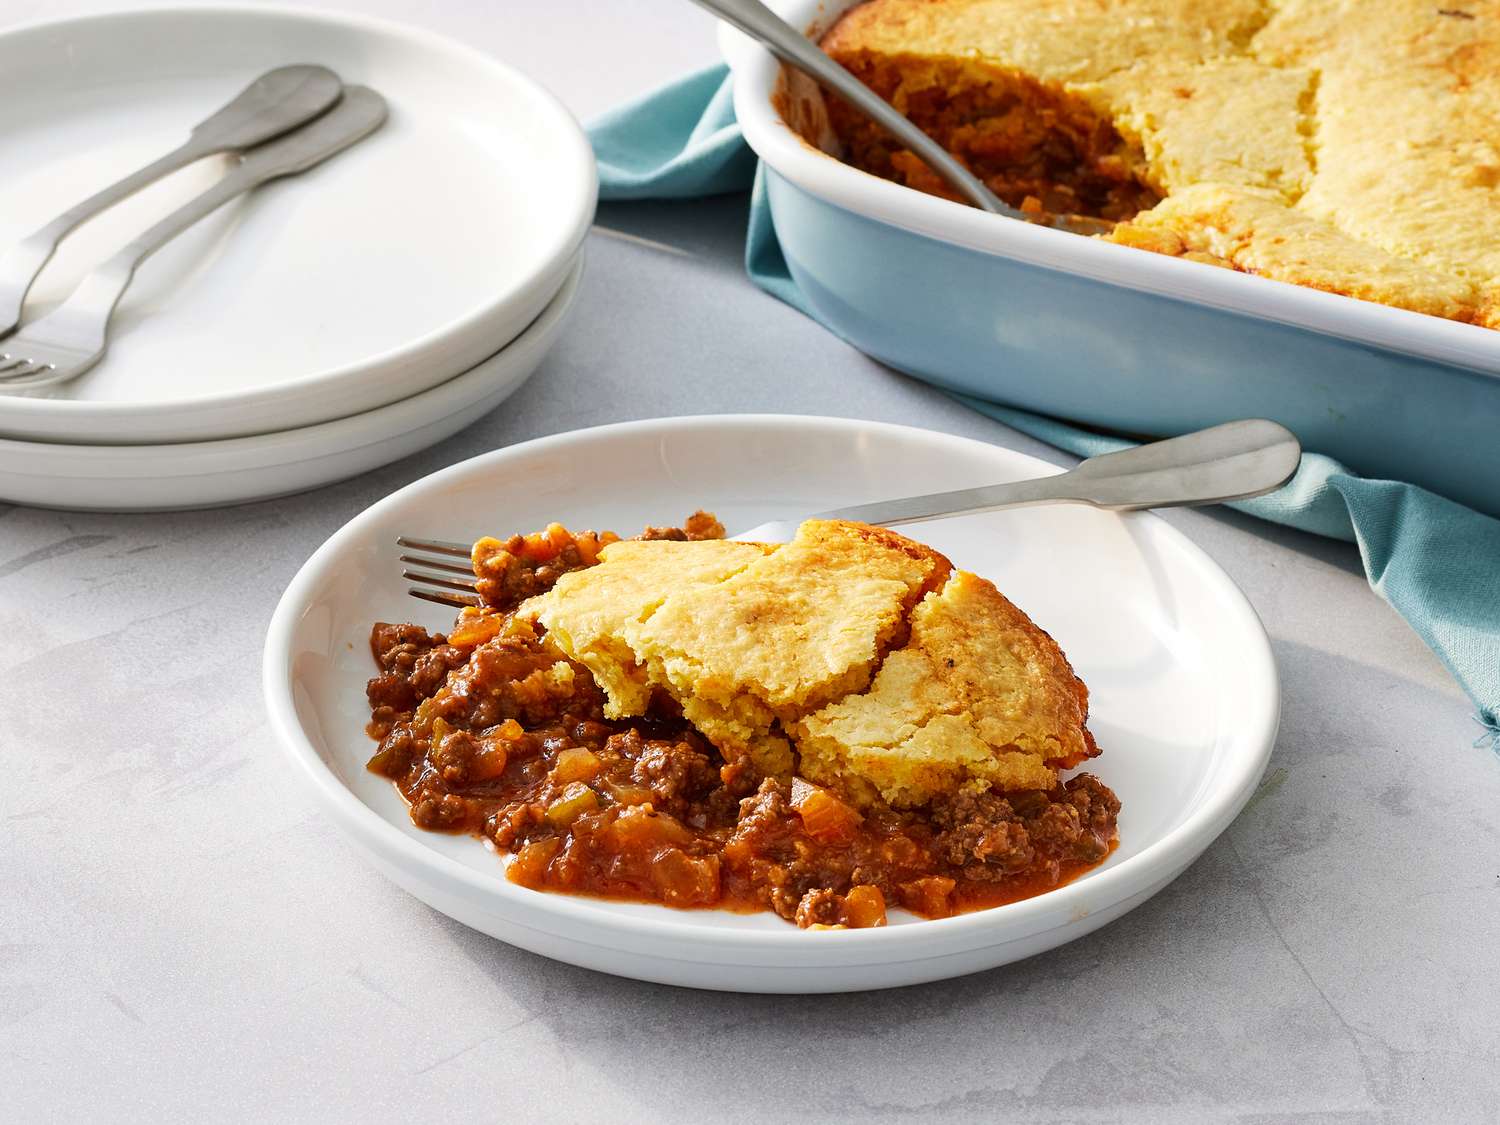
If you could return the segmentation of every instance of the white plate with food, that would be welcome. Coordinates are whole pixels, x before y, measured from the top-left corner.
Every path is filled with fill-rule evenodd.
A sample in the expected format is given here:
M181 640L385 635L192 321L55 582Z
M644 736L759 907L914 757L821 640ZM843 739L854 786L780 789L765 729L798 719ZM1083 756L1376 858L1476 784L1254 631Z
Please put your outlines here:
M369 508L330 538L293 579L270 624L262 672L271 725L310 794L385 875L438 910L499 939L563 961L639 979L731 991L822 992L906 985L998 966L1083 936L1143 902L1189 865L1241 810L1265 768L1277 729L1280 690L1266 635L1243 595L1204 553L1161 519L1059 505L944 519L912 531L926 547L876 542L860 573L792 567L794 589L765 569L834 556L794 544L762 551L705 538L599 547L599 539L562 531L503 541L555 523L630 534L707 508L732 531L836 506L1042 475L1056 468L1003 448L919 429L850 420L775 416L717 416L628 423L544 438L472 459L422 479ZM880 699L944 709L944 667L965 676L996 650L1030 654L1023 703L974 726L985 749L958 770L895 785L836 736L832 709ZM453 626L454 610L409 598L395 541L399 535L460 541L500 535L478 549L495 604L555 587L514 615L472 612L443 646L429 635ZM824 694L795 715L755 684L806 657L808 636L854 635L883 596L903 605L865 666L814 656ZM626 651L553 603L636 564L666 584L650 609L619 618ZM767 661L758 613L725 630L722 608L769 605L797 652ZM682 644L751 636L716 673L706 652L670 657L671 621ZM994 647L999 589L1053 639L1027 625ZM1060 734L1051 751L1005 727L1017 715L1046 716ZM1038 754L1053 773L1014 789L989 767L1033 767ZM1037 857L1061 840L1077 863L1047 866L1014 846L1025 827ZM875 572L904 558L942 561L905 579ZM709 554L734 549L754 554L715 576ZM984 641L948 662L941 653L967 630ZM1048 836L1049 827L1079 824L1078 810L1096 835ZM798 781L777 774L776 754L790 749ZM547 790L539 803L510 802L525 784ZM978 715L1006 693L1002 685L961 714ZM1087 731L1077 701L1075 674L1088 687ZM900 679L917 662L933 678ZM942 611L960 628L934 631ZM910 728L889 746L913 747Z
M0 35L0 164L10 170L0 185L0 253L64 209L183 143L192 128L266 70L293 63L318 63L385 96L390 117L373 136L309 172L262 188L228 205L172 242L144 265L115 314L109 353L98 368L36 397L0 396L0 436L41 441L113 444L212 440L304 426L380 407L436 386L493 355L538 316L560 288L591 221L597 191L592 153L578 124L546 90L497 59L423 31L352 15L272 8L206 7L130 11L25 27ZM46 314L96 262L222 175L223 159L210 157L179 172L85 225L68 238L30 292L26 320Z
M0 500L42 507L89 510L146 511L200 508L269 499L351 477L436 444L501 404L533 374L561 333L578 294L583 264L580 256L559 293L536 320L505 348L467 371L417 395L369 411L310 426L242 438L159 445L70 445L0 439Z

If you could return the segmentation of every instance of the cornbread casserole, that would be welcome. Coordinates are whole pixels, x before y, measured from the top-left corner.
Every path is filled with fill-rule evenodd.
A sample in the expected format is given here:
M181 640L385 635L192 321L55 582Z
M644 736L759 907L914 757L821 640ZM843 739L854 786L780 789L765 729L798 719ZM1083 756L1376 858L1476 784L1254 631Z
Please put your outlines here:
M1025 211L1082 214L1116 221L1109 241L1492 328L1500 322L1500 0L1480 0L1451 7L1411 0L1094 0L869 0L847 11L821 40L825 50L966 163L1000 196ZM920 161L834 97L827 113L846 160L860 168L929 192L949 194Z
M1059 774L1099 752L1086 728L1087 692L1054 642L985 580L958 570L932 549L883 529L837 521L807 521L791 543L779 546L725 541L716 519L698 512L680 529L651 529L635 540L563 530L475 543L473 561L484 605L464 610L446 637L409 625L376 624L370 642L381 673L369 682L370 734L381 742L369 768L394 780L421 828L477 833L513 857L507 875L526 886L699 907L770 910L803 926L880 926L891 903L931 918L1045 892L1100 862L1113 847L1118 800L1096 777Z

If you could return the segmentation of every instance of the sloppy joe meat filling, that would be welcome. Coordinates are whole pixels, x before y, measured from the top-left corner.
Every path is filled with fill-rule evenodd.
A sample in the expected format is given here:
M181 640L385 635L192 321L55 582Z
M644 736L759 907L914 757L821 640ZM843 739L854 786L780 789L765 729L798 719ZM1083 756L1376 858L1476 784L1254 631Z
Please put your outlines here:
M856 809L831 791L796 779L759 778L725 767L717 751L663 701L647 716L613 721L603 716L604 697L586 669L570 662L513 612L524 598L542 591L562 574L592 563L606 537L568 533L557 526L540 535L476 543L475 562L487 606L465 611L447 636L407 624L375 624L370 643L379 672L366 688L372 712L369 733L380 742L368 768L396 782L416 826L435 831L473 833L514 857L506 872L511 880L538 889L659 902L669 906L769 910L802 926L881 926L891 905L932 918L1025 898L1064 883L1103 860L1113 847L1119 801L1097 777L1081 774L1048 791L964 794L920 810ZM721 526L690 521L688 529L650 529L648 537L722 537Z
M1160 202L1161 196L1141 179L1142 155L1124 141L1108 118L1077 96L1013 72L986 70L974 62L946 64L928 59L905 63L863 54L849 54L837 60L959 160L1005 202L1039 218L1056 215L1083 216L1116 222L1128 219ZM931 194L959 198L925 163L865 116L834 95L827 96L829 122L844 147L846 160L856 167Z

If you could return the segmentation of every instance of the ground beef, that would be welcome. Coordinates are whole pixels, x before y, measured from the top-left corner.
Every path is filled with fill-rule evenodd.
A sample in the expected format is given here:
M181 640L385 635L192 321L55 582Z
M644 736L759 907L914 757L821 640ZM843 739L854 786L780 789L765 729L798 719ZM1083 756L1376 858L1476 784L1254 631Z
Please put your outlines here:
M794 914L794 919L799 927L806 928L812 925L823 925L830 926L840 924L843 915L844 897L830 890L824 889L814 889L805 893L799 901Z
M635 760L631 771L633 780L650 789L657 808L667 810L685 820L692 820L692 804L711 790L718 781L718 773L696 736L691 735L675 740L645 739L637 728L613 736L605 746Z
M978 882L1001 880L1028 870L1052 872L1055 879L1064 865L1098 861L1108 854L1120 802L1094 775L1082 774L1066 781L1059 792L1030 791L1003 796L992 793L962 793L933 807L932 822L939 830L934 842L939 855L966 879Z
M967 877L982 880L995 880L1025 869L1035 856L1029 833L1007 798L989 792L979 793L962 793L934 807L933 822L940 830L935 839L937 850L947 863L962 870Z
M1057 854L1061 859L1079 862L1096 862L1108 854L1109 844L1115 835L1117 817L1121 806L1118 797L1094 775L1085 773L1076 776L1065 783L1064 800L1053 802L1030 830L1037 847Z
M532 538L515 535L504 541L482 540L476 547L473 561L477 592L486 605L508 613L528 598L546 592L565 574L593 564L595 558L581 550L576 540L556 545L556 553L538 557Z
M740 801L738 819L733 838L748 850L764 850L774 837L782 835L792 813L790 806L790 786L773 778L765 778L753 795Z
M722 523L710 513L699 510L687 518L681 528L665 527L648 527L635 538L646 541L657 540L692 541L721 539L725 537L725 529Z
M367 695L372 711L370 730L372 737L383 738L398 715L412 710L420 701L436 692L452 669L463 666L468 652L447 644L443 633L431 634L417 625L377 623L371 631L371 650L381 673L367 682Z

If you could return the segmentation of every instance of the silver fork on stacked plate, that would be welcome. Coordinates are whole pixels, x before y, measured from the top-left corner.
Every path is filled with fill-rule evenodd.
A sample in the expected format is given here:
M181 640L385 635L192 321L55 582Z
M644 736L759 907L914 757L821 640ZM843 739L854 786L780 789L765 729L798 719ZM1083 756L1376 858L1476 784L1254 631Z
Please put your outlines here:
M211 117L197 125L184 145L69 209L0 256L0 392L30 390L62 384L88 371L104 357L112 313L141 263L176 236L233 199L273 179L301 173L362 139L381 125L387 115L384 99L365 87L345 87L337 75L321 66L297 65L269 71ZM222 179L147 230L86 276L63 303L46 316L14 333L29 289L64 237L79 225L159 179L203 157L226 152L240 157Z
M1302 450L1295 436L1280 424L1261 418L1227 423L1166 440L1086 459L1069 471L1038 478L851 506L813 514L805 518L851 520L880 526L903 525L955 516L1049 503L1080 503L1115 511L1222 503L1265 494L1287 483L1296 474ZM409 596L458 608L482 605L469 564L471 546L459 542L403 535L395 542L408 553L400 555L402 577L414 583ZM737 540L775 543L790 541L801 521L770 521L732 536Z

